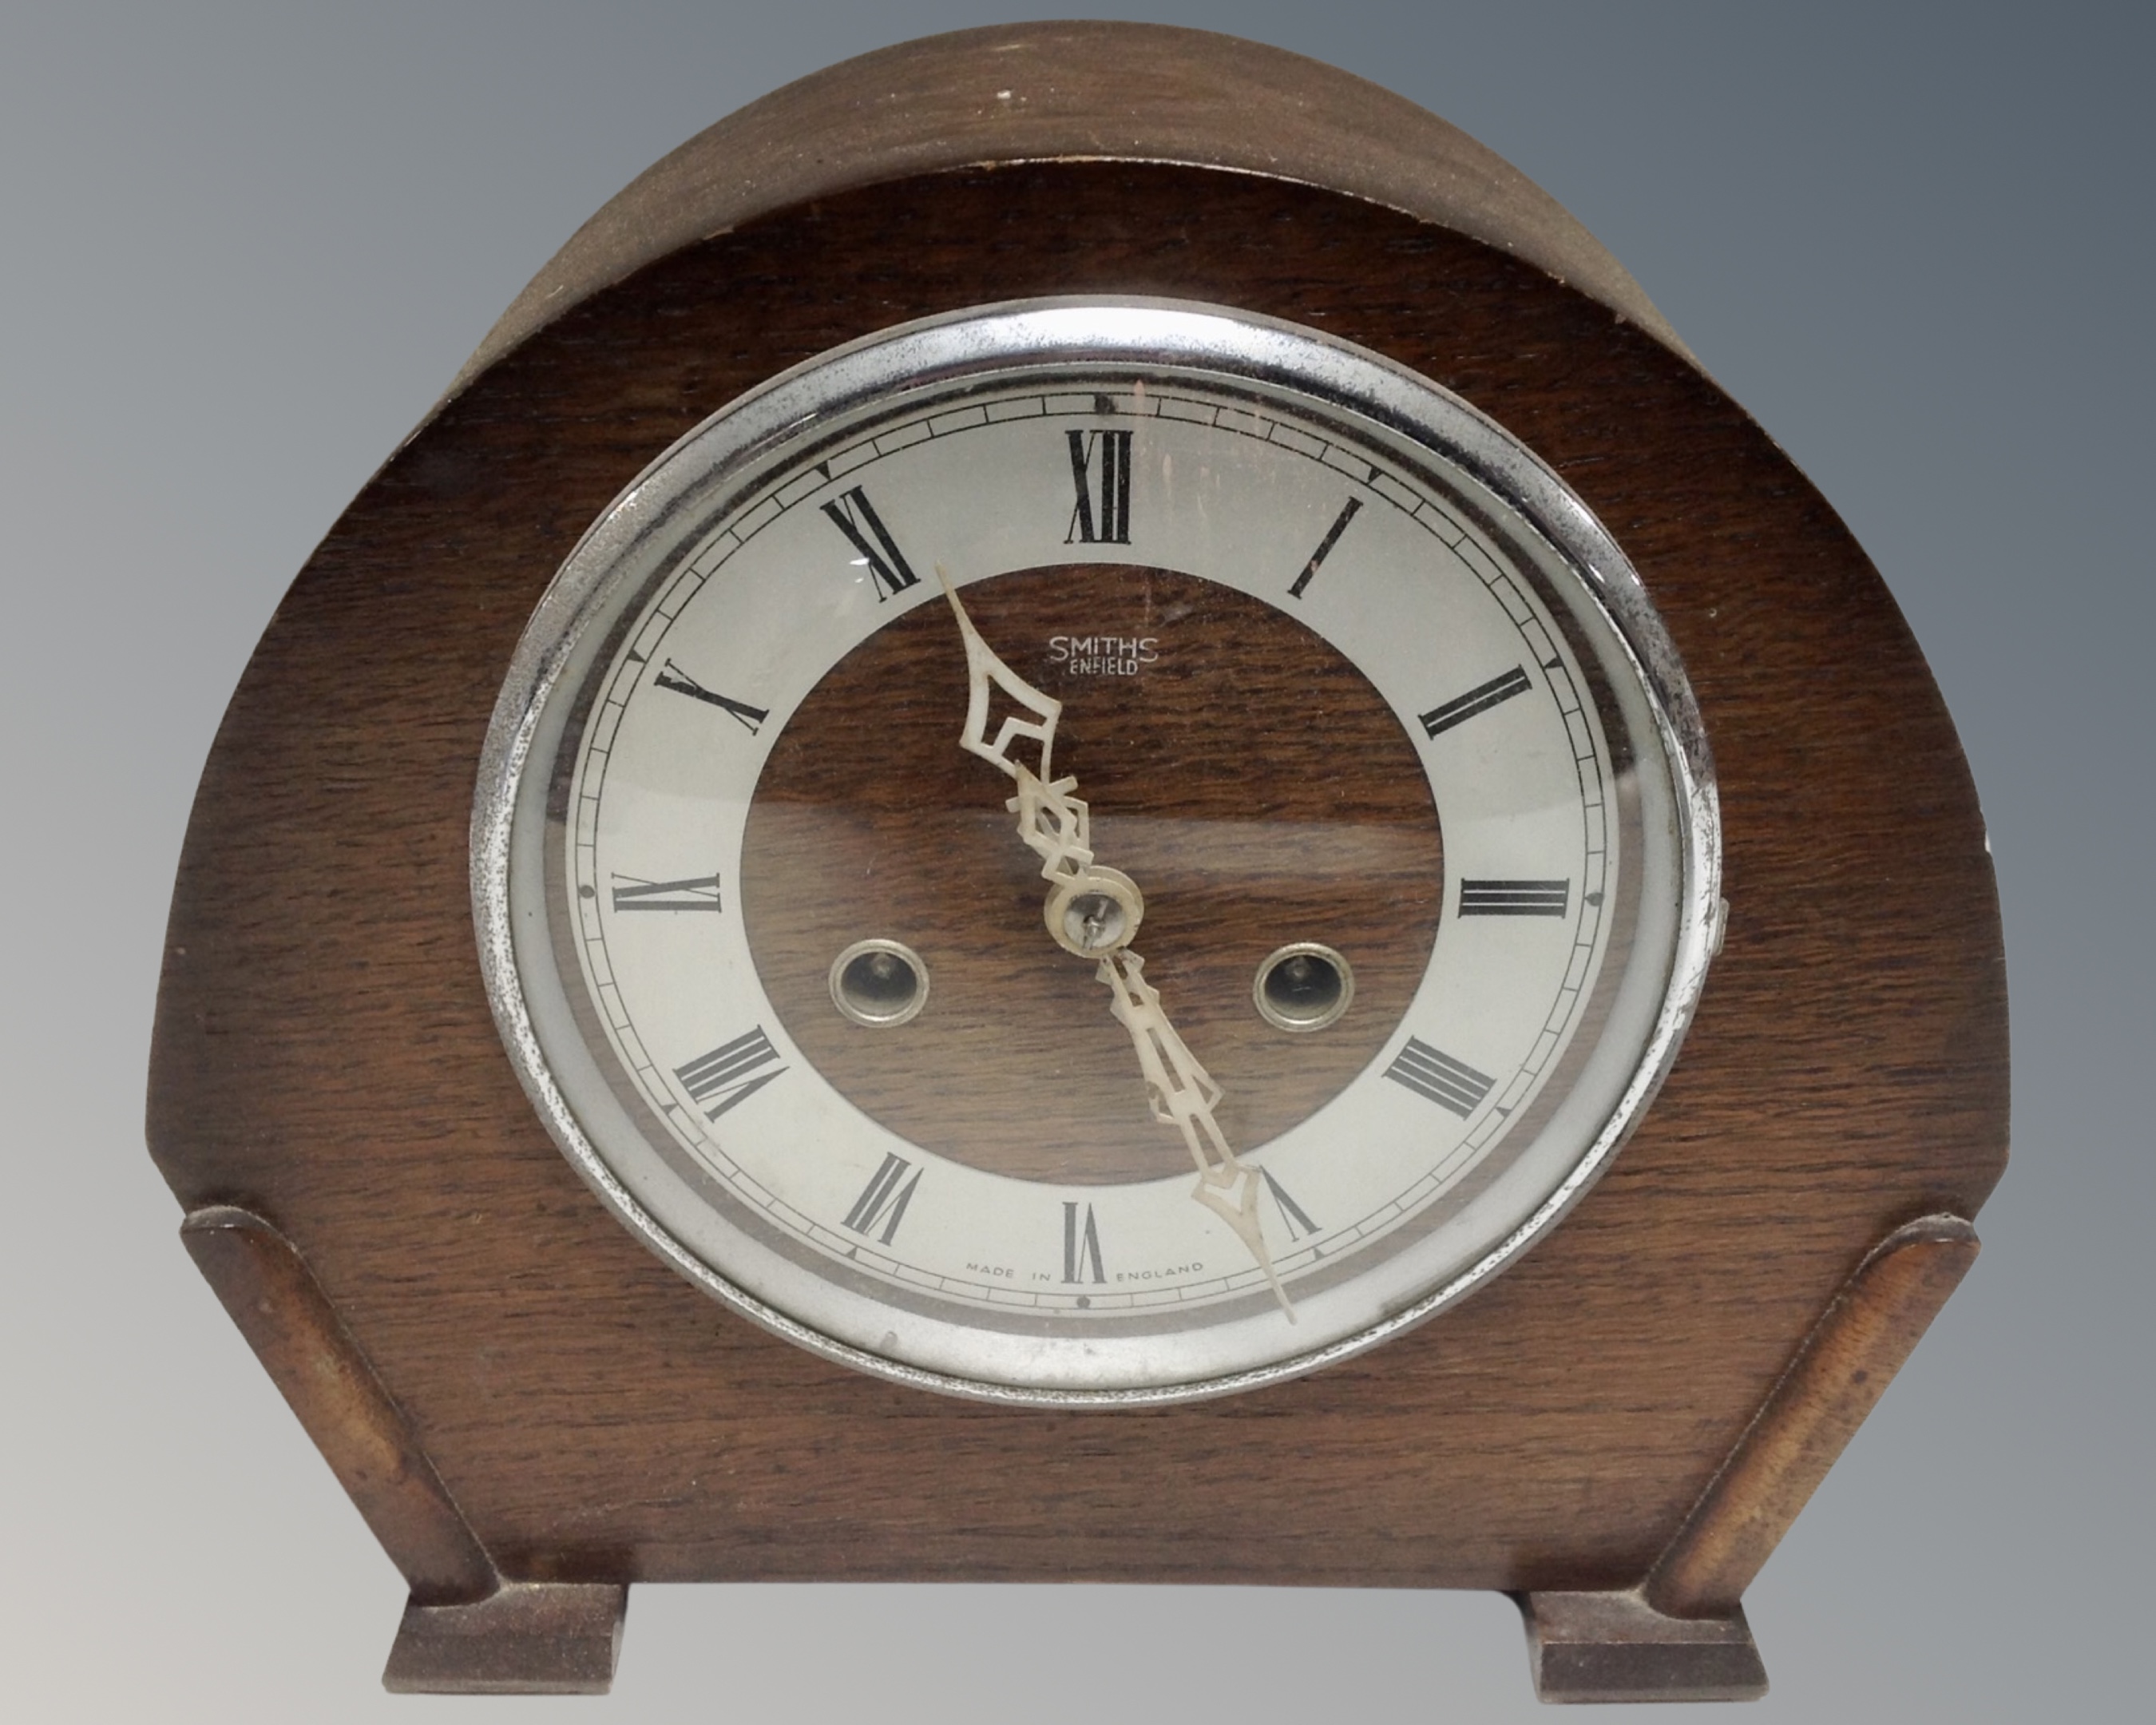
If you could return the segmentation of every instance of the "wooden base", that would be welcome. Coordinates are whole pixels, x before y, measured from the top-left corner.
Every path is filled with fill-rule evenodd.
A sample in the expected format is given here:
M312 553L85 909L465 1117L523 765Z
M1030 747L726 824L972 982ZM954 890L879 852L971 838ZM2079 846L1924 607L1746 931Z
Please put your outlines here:
M1523 1615L1536 1695L1545 1702L1626 1702L1756 1700L1768 1688L1765 1671L1740 1606L1712 1618L1684 1619L1666 1616L1630 1592L1532 1592L1515 1596Z
M615 1668L628 1594L625 1584L508 1583L484 1601L451 1604L408 1604L382 1677L384 1687L393 1692L476 1694L608 1693Z
M1971 1263L1978 1248L1974 1230L1958 1218L1934 1215L1903 1226L1867 1256L1815 1326L1753 1421L1637 1589L1600 1591L1531 1590L1520 1593L1537 1694L1548 1702L1741 1701L1764 1695L1767 1678L1738 1599ZM211 1206L188 1217L181 1232L193 1257L413 1589L383 1677L390 1691L459 1693L603 1693L610 1686L626 1604L628 1580L580 1583L506 1580L471 1531L404 1419L290 1243L265 1220L234 1206Z

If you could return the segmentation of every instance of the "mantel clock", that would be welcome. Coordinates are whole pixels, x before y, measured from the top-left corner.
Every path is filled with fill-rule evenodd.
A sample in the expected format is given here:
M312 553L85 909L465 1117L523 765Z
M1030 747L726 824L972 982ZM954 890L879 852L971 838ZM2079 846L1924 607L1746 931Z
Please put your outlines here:
M1765 1686L1738 1596L1974 1253L1972 1216L2004 1159L2005 1007L1994 896L1968 771L1923 663L1876 576L1822 501L1696 363L1627 275L1542 193L1443 122L1338 72L1233 39L1137 26L1055 23L932 39L820 73L711 128L622 193L551 263L300 572L236 694L203 782L176 894L152 1069L151 1140L197 1260L413 1585L386 1680L408 1690L603 1688L631 1581L836 1578L1259 1581L1507 1589L1522 1601L1539 1691L1552 1699L1746 1697Z

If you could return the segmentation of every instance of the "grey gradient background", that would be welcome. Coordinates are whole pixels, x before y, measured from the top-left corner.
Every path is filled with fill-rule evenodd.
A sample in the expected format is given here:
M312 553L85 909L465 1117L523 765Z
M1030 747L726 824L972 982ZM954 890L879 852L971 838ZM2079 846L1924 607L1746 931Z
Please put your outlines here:
M1007 0L434 5L11 4L0 13L0 685L5 772L0 1062L9 1225L0 1254L0 1715L26 1720L341 1720L531 1715L759 1722L1535 1717L1514 1609L1496 1596L1122 1589L649 1588L636 1592L612 1701L396 1701L375 1686L403 1589L177 1244L177 1209L141 1149L142 1082L165 906L193 786L226 697L292 572L525 281L584 217L652 160L726 111L821 64L908 36L1039 13ZM1332 60L1460 123L1554 193L1627 264L1713 373L1791 452L1868 546L1908 615L1958 719L1986 804L2005 907L2015 1029L2017 1161L1981 1221L1984 1258L1753 1590L1748 1606L1775 1685L1761 1721L2145 1719L2152 1507L2148 1454L2152 815L2148 658L2156 615L2144 505L2150 487L2151 13L2132 7L1183 2L1142 15L1233 31Z

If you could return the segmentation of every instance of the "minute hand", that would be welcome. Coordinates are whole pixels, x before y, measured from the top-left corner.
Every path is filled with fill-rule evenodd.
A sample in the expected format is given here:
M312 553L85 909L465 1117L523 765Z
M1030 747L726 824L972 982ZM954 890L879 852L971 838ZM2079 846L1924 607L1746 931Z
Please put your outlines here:
M1021 679L985 644L941 566L937 569L961 630L968 660L970 700L961 746L996 765L1014 781L1019 793L1005 804L1018 815L1018 834L1045 860L1041 873L1052 885L1045 910L1050 931L1066 949L1098 958L1097 977L1111 990L1111 1010L1130 1034L1142 1068L1153 1117L1181 1130L1199 1176L1191 1195L1228 1224L1250 1251L1291 1322L1296 1318L1264 1241L1257 1206L1261 1174L1235 1155L1214 1114L1224 1094L1176 1032L1143 973L1144 960L1127 946L1142 913L1142 900L1129 877L1098 864L1091 845L1089 805L1075 795L1075 778L1050 778L1054 734L1063 705ZM987 734L993 689L999 689L1028 716L1004 718L992 742ZM1009 752L1022 738L1039 743L1038 773ZM1105 923L1081 909L1087 904L1105 907Z
M1111 1011L1130 1034L1142 1070L1153 1117L1180 1129L1199 1173L1191 1195L1229 1224L1251 1252L1291 1323L1296 1317L1271 1261L1257 1210L1261 1172L1239 1160L1219 1128L1214 1111L1224 1094L1176 1032L1161 1006L1158 992L1143 979L1144 958L1124 947L1101 959L1096 974L1111 989Z

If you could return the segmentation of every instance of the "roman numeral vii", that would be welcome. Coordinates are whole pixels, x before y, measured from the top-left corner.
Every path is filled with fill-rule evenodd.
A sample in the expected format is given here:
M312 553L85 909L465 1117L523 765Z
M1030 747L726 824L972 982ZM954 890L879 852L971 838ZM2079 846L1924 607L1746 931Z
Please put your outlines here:
M844 1227L866 1236L873 1236L884 1245L891 1244L921 1178L921 1171L894 1153L886 1153L879 1168L844 1219Z

